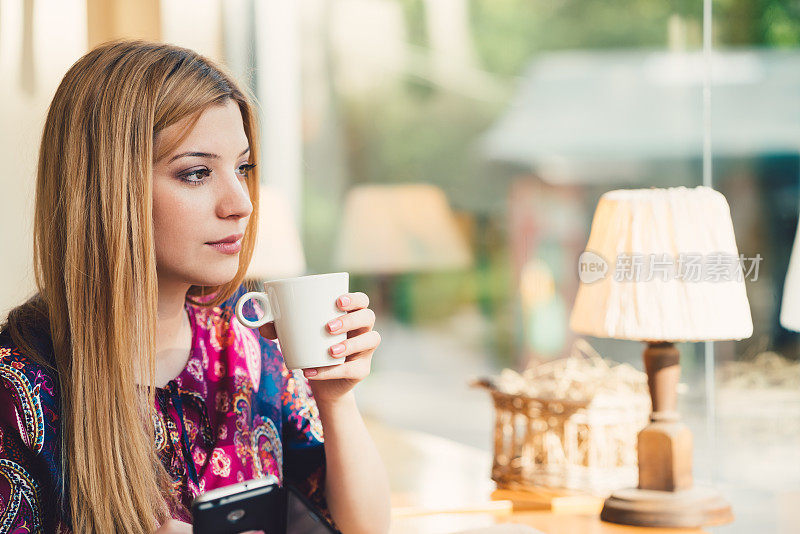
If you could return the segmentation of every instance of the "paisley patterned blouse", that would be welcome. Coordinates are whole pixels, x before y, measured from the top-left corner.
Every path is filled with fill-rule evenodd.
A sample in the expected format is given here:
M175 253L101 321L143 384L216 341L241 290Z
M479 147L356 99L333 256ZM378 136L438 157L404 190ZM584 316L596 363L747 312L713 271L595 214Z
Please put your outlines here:
M157 389L152 415L156 432L154 445L173 480L173 489L184 507L173 510L173 517L190 523L189 509L193 498L200 492L269 474L298 488L331 520L324 494L325 461L322 425L308 382L301 371L287 371L277 344L240 324L233 315L233 304L246 290L242 287L220 307L208 308L185 304L193 335L190 357L181 373L165 387ZM62 486L58 380L54 372L27 359L13 346L8 335L0 333L0 506L0 533L54 532L69 523L66 494ZM244 307L245 315L254 315L251 301Z

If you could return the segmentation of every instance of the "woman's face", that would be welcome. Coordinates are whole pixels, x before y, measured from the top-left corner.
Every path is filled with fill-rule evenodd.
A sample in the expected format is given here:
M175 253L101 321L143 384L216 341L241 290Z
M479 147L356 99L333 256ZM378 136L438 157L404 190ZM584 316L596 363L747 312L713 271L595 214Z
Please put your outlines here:
M249 168L249 147L239 107L234 101L228 100L225 104L212 106L203 112L193 129L175 149L153 164L153 209L155 249L159 284L170 283L213 286L229 282L238 272L240 242L252 210L246 178ZM157 133L155 154L160 144L176 138L185 131L189 119L185 119ZM228 240L235 241L224 245L215 245L211 243Z

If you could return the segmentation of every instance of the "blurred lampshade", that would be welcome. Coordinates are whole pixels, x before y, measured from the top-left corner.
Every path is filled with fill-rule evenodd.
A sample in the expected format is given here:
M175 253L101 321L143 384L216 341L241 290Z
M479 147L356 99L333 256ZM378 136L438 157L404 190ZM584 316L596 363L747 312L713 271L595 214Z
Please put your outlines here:
M405 272L463 268L469 266L472 260L468 246L449 207L445 194L437 187L425 184L403 184L399 185L369 185L353 187L347 194L344 209L344 221L340 231L335 260L337 267L352 273L375 274L392 274Z
M552 272L547 263L539 259L530 259L523 267L520 275L519 290L524 309L530 309L548 303L553 297L555 293L555 282Z
M576 332L593 336L635 340L692 341L741 339L752 335L752 320L727 201L721 193L706 187L689 188L680 187L665 189L620 190L608 192L601 197L594 216L589 240L579 266L580 283L569 326ZM711 270L698 277L681 268L681 260L702 256L703 269L725 268L728 274L708 276ZM618 261L629 267L637 256L646 264L641 276L618 276ZM651 255L661 261L671 259L674 268L665 275L663 270L649 269ZM645 275L648 271L656 272L649 281ZM603 263L606 269L603 275L598 274Z
M800 223L799 223L794 242L793 248L791 254L789 266L785 281L780 316L780 322L783 327L795 331L800 331L800 241Z
M293 215L284 196L275 189L262 184L260 187L259 206L258 236L252 259L245 278L256 280L266 280L279 278L299 276L305 273L306 265L301 241Z

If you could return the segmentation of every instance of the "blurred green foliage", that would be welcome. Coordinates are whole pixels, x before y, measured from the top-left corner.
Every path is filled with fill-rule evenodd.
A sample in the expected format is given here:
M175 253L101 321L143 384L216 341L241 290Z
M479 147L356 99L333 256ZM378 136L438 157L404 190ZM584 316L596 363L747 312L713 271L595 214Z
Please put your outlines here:
M382 94L377 98L346 101L344 106L349 135L348 144L349 168L356 171L352 179L353 183L399 183L418 182L433 183L444 188L449 195L459 197L459 189L486 178L480 172L480 157L475 146L480 136L493 122L502 108L499 103L477 102L461 95L450 94L414 78L408 78L394 91Z
M725 46L760 46L774 48L795 47L800 44L800 1L794 0L716 0L713 5L714 35L715 44Z
M678 16L685 20L702 21L702 0L679 0L668 2L649 0L607 0L600 2L588 2L581 0L470 0L471 29L476 49L486 69L497 74L518 75L535 53L549 50L648 47L663 48L667 41L667 28L670 17Z

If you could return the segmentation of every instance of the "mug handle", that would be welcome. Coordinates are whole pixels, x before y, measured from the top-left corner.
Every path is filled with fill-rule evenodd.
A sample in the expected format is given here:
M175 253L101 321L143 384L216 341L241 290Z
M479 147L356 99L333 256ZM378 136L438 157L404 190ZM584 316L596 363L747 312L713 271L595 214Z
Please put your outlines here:
M265 324L274 320L274 315L271 308L267 295L261 292L253 291L254 292L249 292L241 296L236 303L235 314L238 320L244 325L250 328L257 328ZM242 312L243 305L250 299L253 299L259 302L262 306L264 310L264 315L259 319L252 321L245 318Z

